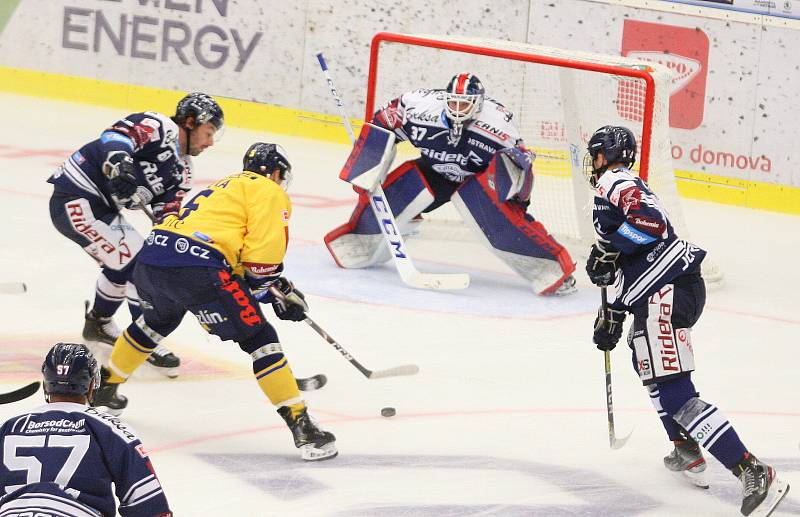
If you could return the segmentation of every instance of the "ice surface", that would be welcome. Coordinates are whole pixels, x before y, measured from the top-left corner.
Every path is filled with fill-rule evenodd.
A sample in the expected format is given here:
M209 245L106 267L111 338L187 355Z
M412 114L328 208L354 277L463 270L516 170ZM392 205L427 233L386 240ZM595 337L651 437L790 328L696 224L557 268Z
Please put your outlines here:
M660 458L671 449L647 396L631 369L628 351L623 345L612 353L617 432L635 431L623 450L608 450L602 356L591 343L591 329L599 295L579 269L579 294L563 299L539 298L489 253L470 243L411 244L421 271L470 272L473 285L461 292L416 291L403 286L391 266L361 271L336 269L321 240L325 233L348 218L356 195L336 176L350 149L339 145L228 128L223 141L195 161L198 186L239 169L242 152L254 141L278 141L287 149L296 175L290 192L295 206L286 274L306 293L315 320L370 369L379 369L416 362L422 371L417 376L369 381L306 325L275 322L297 377L325 372L330 384L306 396L313 415L338 436L339 458L316 464L302 463L285 426L253 381L249 357L235 345L207 336L191 315L167 342L185 361L182 377L172 381L144 372L120 389L132 400L124 418L134 426L146 444L176 515L307 516L450 516L483 515L724 516L738 514L739 483L714 460L709 459L712 487L705 492L670 476ZM800 375L798 371L800 267L800 218L687 200L684 207L694 242L710 250L727 277L725 286L709 293L707 308L694 333L698 391L725 411L752 452L772 463L795 488L775 515L800 514ZM92 260L53 228L48 217L49 174L67 155L125 113L74 104L2 94L5 122L0 130L0 206L3 212L0 282L27 282L28 294L0 296L0 390L9 391L36 379L45 351L56 341L79 340L83 321L83 300L92 297L97 270ZM0 407L0 417L7 418L39 403L33 399ZM146 218L135 212L130 219L146 233ZM385 405L398 409L393 419L379 416ZM116 320L127 325L127 311L121 310Z

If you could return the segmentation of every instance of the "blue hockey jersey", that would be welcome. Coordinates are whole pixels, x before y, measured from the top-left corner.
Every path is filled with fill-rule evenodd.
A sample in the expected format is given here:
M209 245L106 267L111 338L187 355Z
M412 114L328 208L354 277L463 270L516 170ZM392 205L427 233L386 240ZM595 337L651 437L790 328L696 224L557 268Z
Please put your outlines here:
M423 162L427 162L433 170L452 181L463 182L468 176L484 171L498 150L515 146L521 138L518 130L512 121L513 114L501 104L489 98L485 98L483 106L476 119L465 124L460 139L454 143L450 141L450 122L445 113L445 99L443 90L418 89L406 93L388 103L375 114L371 123L394 132L400 141L408 141L421 152Z
M178 189L189 190L188 179L188 159L181 159L178 142L179 132L178 126L167 116L154 112L133 113L118 121L102 133L99 138L88 143L72 154L51 176L47 181L54 184L56 191L83 197L92 196L117 209L108 188L108 181L103 172L103 165L110 151L124 151L132 157L135 163L137 182L140 186L138 195L147 203L165 203L173 200Z
M48 404L6 421L0 429L3 456L0 468L0 495L7 495L29 484L55 482L82 504L95 509L105 516L115 516L115 493L120 502L119 511L123 517L150 517L171 515L164 492L140 441L130 427L111 415L81 404L61 402ZM48 496L43 489L41 500L46 502ZM31 490L21 490L27 497L31 497ZM38 485L30 485L34 493Z
M643 180L622 167L606 171L598 180L595 192L593 211L593 220L596 233L600 242L620 251L616 284L616 300L610 305L616 309L628 309L645 303L648 297L680 275L697 271L706 254L704 250L677 237L666 212L658 199Z

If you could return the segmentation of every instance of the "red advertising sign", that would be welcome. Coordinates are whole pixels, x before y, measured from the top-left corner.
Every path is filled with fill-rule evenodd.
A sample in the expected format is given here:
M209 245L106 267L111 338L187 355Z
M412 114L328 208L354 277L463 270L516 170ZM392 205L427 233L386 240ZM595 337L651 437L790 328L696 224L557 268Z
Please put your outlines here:
M703 121L708 64L709 42L707 35L698 28L691 28L625 19L623 28L622 55L644 61L658 62L665 65L673 71L671 90L669 122L671 127L686 129L696 129Z

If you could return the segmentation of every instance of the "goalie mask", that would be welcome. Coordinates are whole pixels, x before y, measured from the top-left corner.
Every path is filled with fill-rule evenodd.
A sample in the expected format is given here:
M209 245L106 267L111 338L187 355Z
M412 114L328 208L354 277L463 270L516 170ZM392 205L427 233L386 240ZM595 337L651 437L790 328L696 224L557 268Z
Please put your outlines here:
M444 96L446 117L451 121L450 145L455 145L460 138L464 124L474 119L482 109L485 93L485 88L477 77L469 73L460 73L452 78L445 90Z
M291 167L285 151L280 145L269 143L258 142L251 145L246 152L243 158L243 170L257 173L265 176L269 176L277 170L280 172L280 186L286 191L291 183L292 177Z
M44 390L46 394L77 395L87 396L91 387L97 388L100 384L100 372L97 361L87 347L83 344L57 343L48 353L42 366Z
M587 146L587 153L584 158L584 172L592 187L596 187L597 180L607 171L609 165L620 163L630 169L636 161L637 142L634 135L628 128L621 126L604 126L597 130L590 139ZM594 167L594 162L601 151L606 159L606 163L598 168Z

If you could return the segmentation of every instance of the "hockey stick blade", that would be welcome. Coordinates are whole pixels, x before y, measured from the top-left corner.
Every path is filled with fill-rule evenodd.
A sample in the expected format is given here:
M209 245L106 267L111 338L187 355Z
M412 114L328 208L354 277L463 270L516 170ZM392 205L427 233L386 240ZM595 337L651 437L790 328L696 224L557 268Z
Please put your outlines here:
M312 391L320 389L327 384L327 377L323 374L318 374L313 376L305 378L296 378L297 385L300 391Z
M439 290L455 290L467 288L470 282L470 275L462 273L436 274L418 272L420 271L407 272L398 268L402 280L408 286L420 289Z
M0 294L21 294L27 292L27 287L25 283L19 282L9 282L5 283L0 283Z
M623 448L630 437L631 437L633 430L631 430L625 437L621 438L611 437L610 447L615 450Z
M412 364L408 364L382 370L371 371L366 378L371 379L375 379L399 376L408 376L417 374L419 371L419 366Z
M35 381L23 387L8 393L0 393L0 404L7 404L23 400L33 395L38 392L41 384L40 381Z

